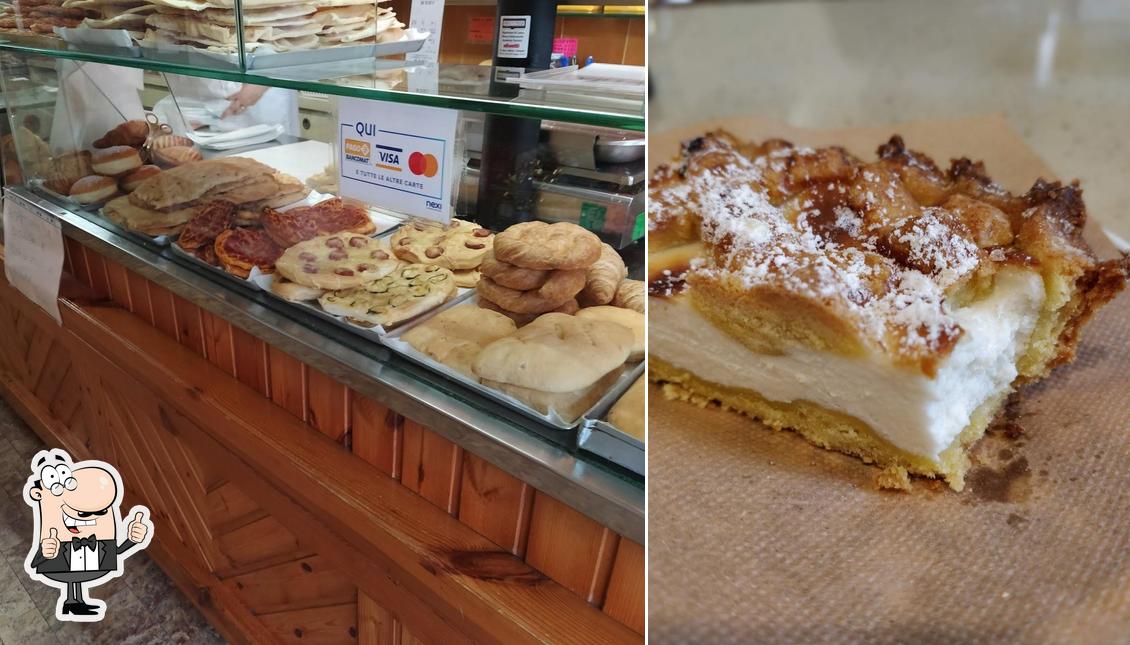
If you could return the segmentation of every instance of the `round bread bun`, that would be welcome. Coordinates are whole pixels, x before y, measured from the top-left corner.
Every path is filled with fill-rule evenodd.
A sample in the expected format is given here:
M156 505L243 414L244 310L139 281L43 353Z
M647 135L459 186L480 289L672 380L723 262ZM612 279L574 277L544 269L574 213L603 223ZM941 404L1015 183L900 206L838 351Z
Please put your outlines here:
M138 150L128 146L112 146L112 147L97 151L93 154L92 163L93 170L99 174L114 177L120 177L143 165Z
M70 189L70 197L82 204L87 205L100 203L117 194L118 187L116 180L110 177L95 175L90 175L80 179L73 184Z
M132 191L145 180L160 173L161 169L155 165L143 165L126 175L121 180L121 189L127 193Z

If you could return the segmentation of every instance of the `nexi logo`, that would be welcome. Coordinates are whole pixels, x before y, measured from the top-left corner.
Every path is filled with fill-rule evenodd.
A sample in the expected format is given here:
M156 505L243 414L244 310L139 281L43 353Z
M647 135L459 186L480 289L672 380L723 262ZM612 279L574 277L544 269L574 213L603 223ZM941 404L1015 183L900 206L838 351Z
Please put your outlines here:
M368 163L371 154L370 143L351 139L345 139L344 146L345 155L348 160L363 163Z

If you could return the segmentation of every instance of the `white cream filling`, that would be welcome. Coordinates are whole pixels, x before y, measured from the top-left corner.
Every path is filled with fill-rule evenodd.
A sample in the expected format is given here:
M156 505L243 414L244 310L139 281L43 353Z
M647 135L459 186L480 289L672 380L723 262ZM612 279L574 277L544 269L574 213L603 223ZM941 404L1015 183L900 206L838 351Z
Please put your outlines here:
M649 351L654 356L703 379L724 386L749 389L770 400L784 402L803 400L859 418L897 447L911 453L935 459L969 423L971 415L985 400L1008 389L1017 375L1016 361L1026 346L1044 300L1043 284L1037 272L1008 268L997 274L994 292L985 299L950 313L965 332L951 353L942 363L933 379L878 357L849 357L801 348L777 356L756 353L703 318L686 298L649 298Z

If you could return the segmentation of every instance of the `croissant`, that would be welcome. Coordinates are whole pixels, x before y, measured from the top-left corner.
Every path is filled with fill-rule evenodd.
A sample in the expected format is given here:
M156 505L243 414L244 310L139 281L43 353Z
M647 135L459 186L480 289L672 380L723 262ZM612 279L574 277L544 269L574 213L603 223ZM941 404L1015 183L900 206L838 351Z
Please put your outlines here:
M618 285L627 275L627 269L620 255L608 243L602 243L600 258L588 269L585 287L577 296L578 302L585 306L605 305L611 302L616 294Z
M121 124L112 129L99 139L93 142L94 148L103 149L119 145L138 147L145 143L149 135L150 131L148 123L143 120L132 120Z
M636 280L622 280L611 303L613 306L631 309L644 314L645 293L644 282Z

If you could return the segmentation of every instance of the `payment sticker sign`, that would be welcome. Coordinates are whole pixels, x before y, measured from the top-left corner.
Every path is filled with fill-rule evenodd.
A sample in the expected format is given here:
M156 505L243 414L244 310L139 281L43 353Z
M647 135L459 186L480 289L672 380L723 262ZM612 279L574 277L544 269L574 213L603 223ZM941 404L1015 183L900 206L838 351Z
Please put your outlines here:
M454 110L342 98L339 105L340 167L341 192L343 196L360 200L385 209L448 224L452 215L452 193L457 177L454 148L458 111Z

